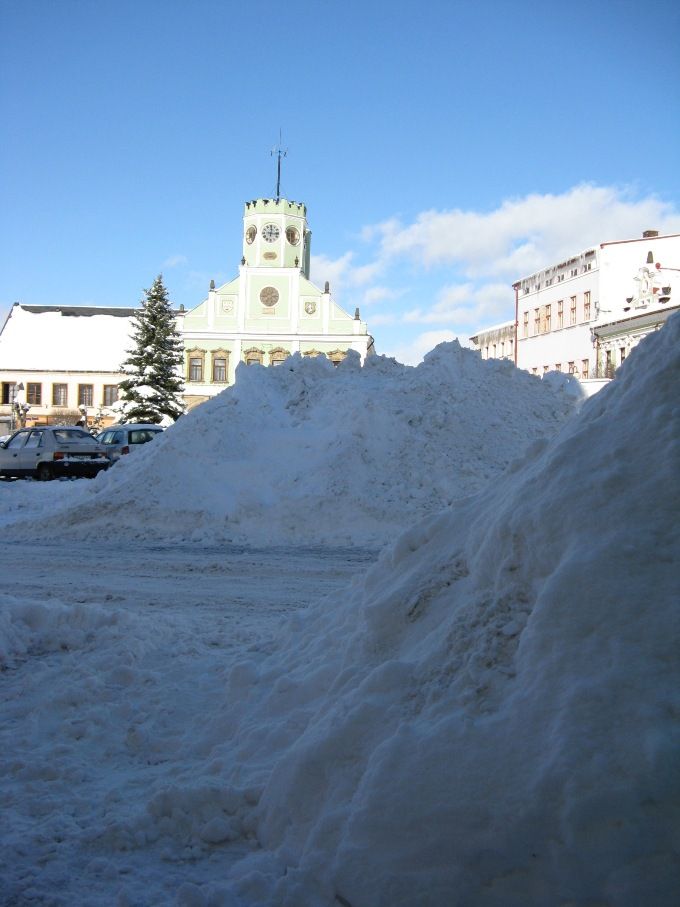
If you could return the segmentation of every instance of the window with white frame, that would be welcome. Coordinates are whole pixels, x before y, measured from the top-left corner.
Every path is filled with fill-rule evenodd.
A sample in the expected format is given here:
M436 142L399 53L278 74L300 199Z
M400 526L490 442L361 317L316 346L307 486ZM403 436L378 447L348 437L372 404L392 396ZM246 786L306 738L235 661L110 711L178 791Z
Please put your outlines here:
M576 325L576 319L577 297L573 295L570 299L570 325Z
M557 327L562 329L564 325L563 322L564 317L563 312L563 304L564 306L563 300L557 301Z
M589 321L591 317L591 295L590 291L584 292L583 315L584 321Z

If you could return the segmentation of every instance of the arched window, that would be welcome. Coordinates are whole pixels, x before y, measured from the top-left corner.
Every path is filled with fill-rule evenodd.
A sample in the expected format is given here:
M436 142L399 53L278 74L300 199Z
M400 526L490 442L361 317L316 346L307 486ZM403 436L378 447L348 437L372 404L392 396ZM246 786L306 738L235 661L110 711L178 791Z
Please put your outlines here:
M338 366L340 362L344 360L346 356L346 351L340 349L336 349L331 351L327 354L330 360L334 366Z
M264 355L264 351L253 347L248 349L243 352L243 361L245 361L247 365L259 364L263 364Z
M197 347L187 351L187 381L190 383L202 383L204 380L205 366L205 351Z
M227 384L228 380L229 352L222 349L212 351L212 383Z
M290 356L290 352L283 348L279 347L271 350L269 354L269 359L270 365L275 366L279 365L283 362Z

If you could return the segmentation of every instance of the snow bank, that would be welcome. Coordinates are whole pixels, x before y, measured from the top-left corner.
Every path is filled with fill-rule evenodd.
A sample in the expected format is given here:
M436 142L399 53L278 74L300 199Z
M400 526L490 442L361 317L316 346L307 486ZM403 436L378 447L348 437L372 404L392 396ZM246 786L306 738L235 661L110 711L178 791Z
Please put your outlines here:
M15 662L18 658L41 655L51 652L76 650L95 645L102 646L116 639L123 639L130 631L129 621L117 611L83 601L74 605L56 601L21 599L0 592L0 671Z
M557 386L535 379L507 362L481 361L477 355L453 342L440 345L415 369L384 357L370 357L362 368L357 355L351 355L336 369L326 360L293 356L277 368L239 366L236 385L189 413L162 436L90 483L80 483L57 518L42 521L48 530L75 537L124 533L126 537L288 544L380 545L415 521L480 488L517 458L531 441L554 433L578 404L572 393L578 384L565 379ZM42 528L33 523L31 534Z
M590 400L552 443L540 445L495 484L405 532L343 600L326 601L287 624L264 666L245 661L233 669L221 724L231 729L222 746L240 773L266 785L257 812L257 835L267 850L242 861L235 872L244 902L272 905L348 904L352 907L441 907L452 904L498 907L533 904L670 905L680 883L677 854L680 819L680 700L678 592L678 377L680 370L680 317L637 349L610 386ZM271 880L263 897L262 874Z

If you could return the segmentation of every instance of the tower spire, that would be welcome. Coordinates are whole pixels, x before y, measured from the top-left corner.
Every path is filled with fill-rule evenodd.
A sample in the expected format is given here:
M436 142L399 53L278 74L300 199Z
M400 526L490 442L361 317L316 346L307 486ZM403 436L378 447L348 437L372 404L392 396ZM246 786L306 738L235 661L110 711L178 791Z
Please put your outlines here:
M278 202L280 198L281 168L281 158L287 156L287 150L282 150L282 143L281 128L279 134L279 142L278 147L273 148L271 152L271 156L277 155L277 173L276 196L276 201Z

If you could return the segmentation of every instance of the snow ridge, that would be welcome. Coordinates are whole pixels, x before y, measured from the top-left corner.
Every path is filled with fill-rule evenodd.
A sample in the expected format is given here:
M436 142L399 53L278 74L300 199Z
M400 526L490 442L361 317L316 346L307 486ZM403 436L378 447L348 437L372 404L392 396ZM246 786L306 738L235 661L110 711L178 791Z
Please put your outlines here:
M58 515L59 531L75 538L123 532L130 537L217 542L221 540L254 544L320 544L378 546L426 514L435 512L479 488L503 471L534 439L553 434L578 406L573 383L565 378L558 387L525 374L506 362L484 362L454 341L440 345L415 369L383 357L368 358L362 368L357 354L352 354L336 369L325 359L294 356L276 368L238 366L236 385L189 413L163 435L87 485L81 484ZM54 531L54 518L37 523L26 524L29 532Z

